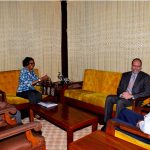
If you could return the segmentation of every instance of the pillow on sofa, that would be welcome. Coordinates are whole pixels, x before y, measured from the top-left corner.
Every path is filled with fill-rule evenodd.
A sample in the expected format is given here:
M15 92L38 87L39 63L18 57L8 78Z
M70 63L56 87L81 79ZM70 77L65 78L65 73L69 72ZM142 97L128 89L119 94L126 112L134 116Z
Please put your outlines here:
M86 69L84 73L83 85L82 89L88 91L98 92L108 94L108 95L112 94L116 94L117 90L122 74L122 73L117 72L105 71L90 69Z

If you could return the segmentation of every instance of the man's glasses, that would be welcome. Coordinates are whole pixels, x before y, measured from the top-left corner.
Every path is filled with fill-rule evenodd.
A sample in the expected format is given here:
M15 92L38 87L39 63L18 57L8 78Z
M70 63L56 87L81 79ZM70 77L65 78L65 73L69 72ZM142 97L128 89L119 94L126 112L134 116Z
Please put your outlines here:
M134 67L140 68L142 66L140 65L131 65Z

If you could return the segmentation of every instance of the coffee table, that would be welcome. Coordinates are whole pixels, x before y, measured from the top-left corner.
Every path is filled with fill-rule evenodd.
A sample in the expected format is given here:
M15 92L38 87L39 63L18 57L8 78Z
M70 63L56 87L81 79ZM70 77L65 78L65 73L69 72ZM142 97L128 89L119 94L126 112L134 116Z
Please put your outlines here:
M92 125L92 131L93 131L97 130L98 120L98 119L96 116L78 109L76 108L74 108L65 104L57 104L59 105L53 108L46 108L37 104L31 104L30 109L30 121L34 121L34 113L37 114L42 117L48 121L61 128L67 132L67 150L69 145L73 140L73 132L85 127Z
M72 142L69 146L69 150L101 150L99 149L106 150L144 150L144 148L138 146L123 140L113 136L107 134L101 131L96 131L76 141Z

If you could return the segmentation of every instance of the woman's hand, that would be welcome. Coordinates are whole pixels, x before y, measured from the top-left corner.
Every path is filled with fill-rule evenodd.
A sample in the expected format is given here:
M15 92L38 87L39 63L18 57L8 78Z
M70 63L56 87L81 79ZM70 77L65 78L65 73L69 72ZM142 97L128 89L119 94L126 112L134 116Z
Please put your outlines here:
M32 84L34 87L37 83L41 82L51 79L46 75L45 75L43 76L37 80L33 81Z
M42 81L49 80L49 77L46 75L45 75L39 79Z

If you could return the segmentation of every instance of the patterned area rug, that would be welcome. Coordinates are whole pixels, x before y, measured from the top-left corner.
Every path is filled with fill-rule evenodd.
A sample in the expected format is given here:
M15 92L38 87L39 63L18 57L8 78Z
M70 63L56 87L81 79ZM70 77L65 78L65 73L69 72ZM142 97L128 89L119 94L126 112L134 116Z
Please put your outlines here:
M42 134L45 138L46 144L46 149L49 150L67 150L67 142L66 138L67 140L66 132L60 128L52 124L45 120L40 120L41 123L42 125ZM85 128L84 128L75 132L74 133L74 141L86 135L91 133L92 127L90 126ZM26 118L24 120L23 118L23 123L26 123L30 121L28 120L30 119ZM101 129L102 126L98 125L98 129ZM39 121L39 120L35 119L35 121Z

